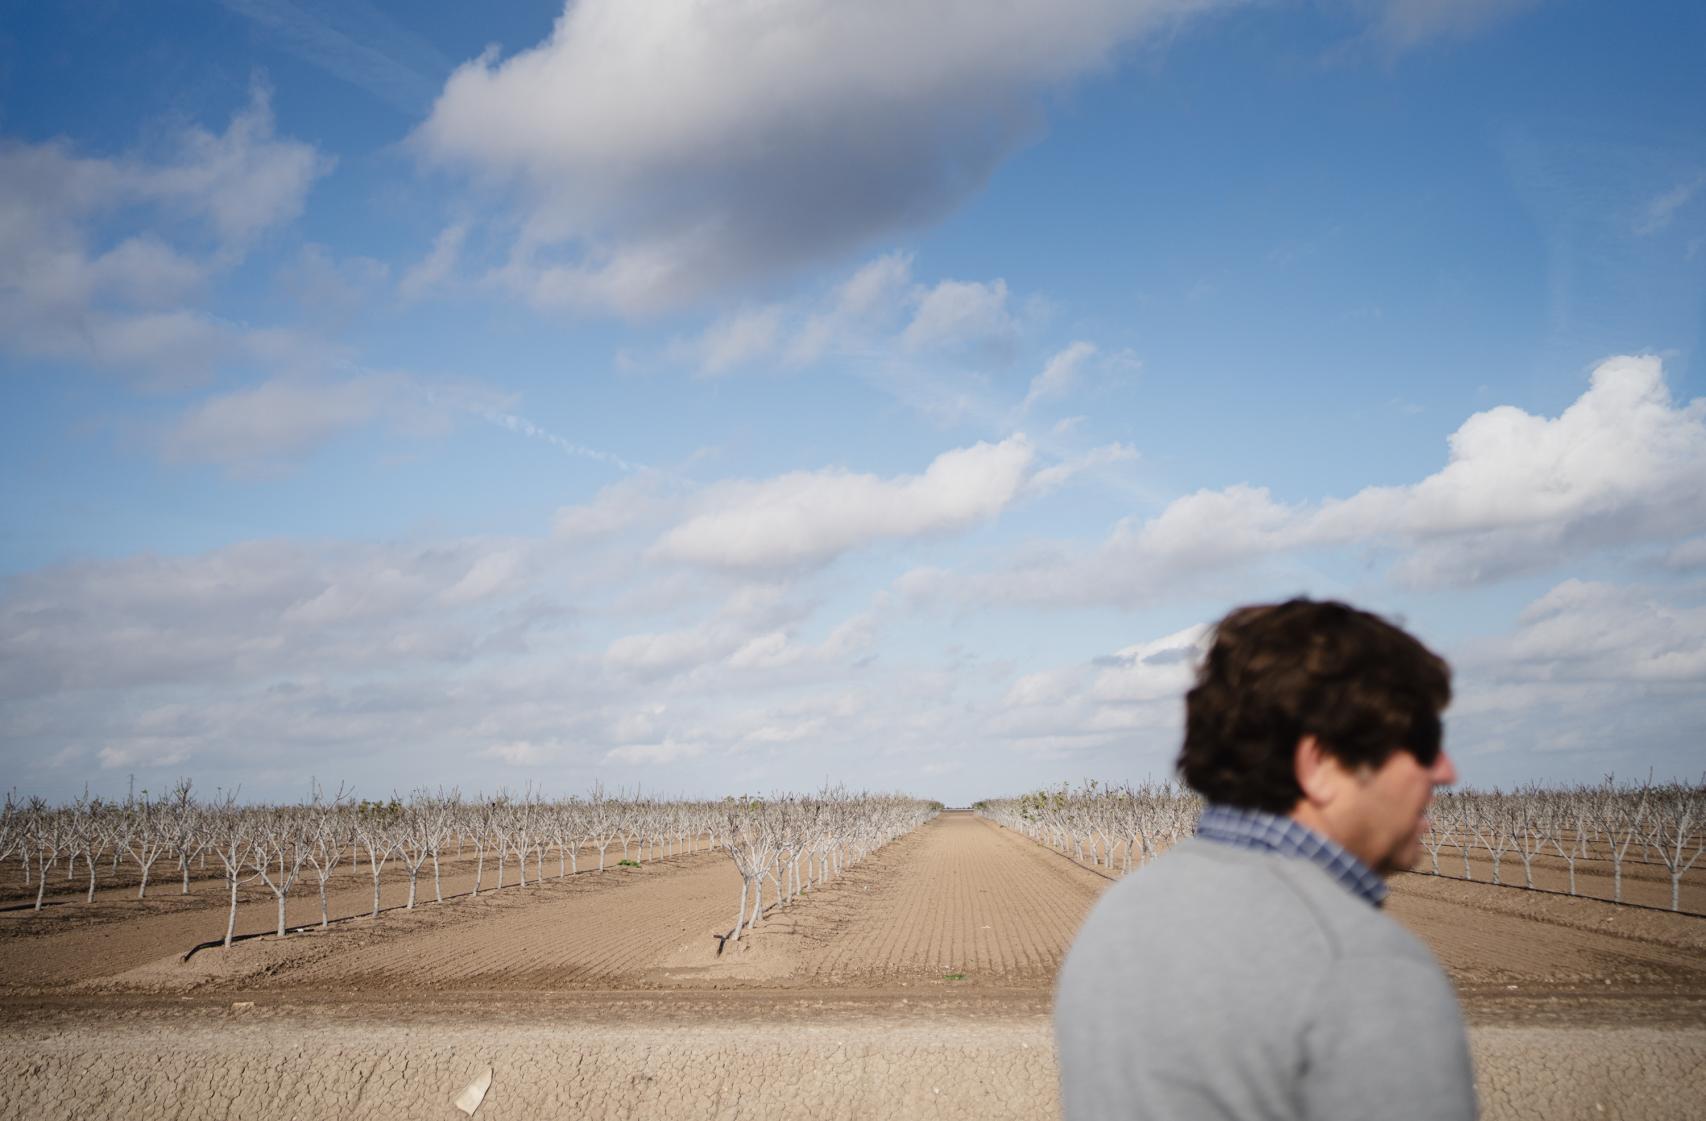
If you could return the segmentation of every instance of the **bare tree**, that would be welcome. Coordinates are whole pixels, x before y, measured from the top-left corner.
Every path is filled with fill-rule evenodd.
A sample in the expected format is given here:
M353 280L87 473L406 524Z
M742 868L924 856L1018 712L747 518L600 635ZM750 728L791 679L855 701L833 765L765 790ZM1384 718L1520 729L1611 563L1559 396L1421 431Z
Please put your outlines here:
M28 821L26 827L26 843L36 855L37 869L37 894L33 910L39 912L42 908L48 870L72 841L73 832L69 816L65 811L49 807L41 798L31 798L28 810Z
M1672 911L1680 910L1680 886L1682 878L1706 850L1706 784L1692 788L1673 785L1659 792L1656 797L1655 847L1670 876Z
M758 895L753 902L753 917L762 910L762 883L769 861L774 853L774 839L763 817L763 803L752 798L732 801L728 809L728 829L725 835L725 848L742 878L741 901L731 939L737 942L741 939L743 927L750 926L753 919L748 917L749 891L756 887Z
M239 887L254 880L259 874L248 872L259 840L256 818L240 810L233 792L219 806L211 808L207 818L208 838L207 848L213 851L223 868L229 893L228 917L223 944L229 948L234 936Z
M181 778L171 794L170 812L173 846L176 851L181 878L181 895L190 895L190 863L199 856L205 865L205 853L213 834L206 810L193 799L191 781Z
M426 860L432 859L434 867L435 901L442 903L442 897L438 852L448 832L448 814L445 801L419 789L402 808L394 824L393 840L408 872L409 884L406 909L413 909L416 903L418 875Z
M1614 901L1622 902L1623 863L1630 847L1640 835L1648 810L1646 792L1643 788L1637 797L1630 797L1618 787L1611 775L1607 777L1599 791L1597 808L1600 827L1606 835L1613 867Z
M329 928L328 882L341 860L346 839L352 839L352 829L347 819L347 796L341 788L330 802L324 800L320 789L316 785L307 812L307 859L316 876L321 914L321 929Z
M256 873L274 894L277 906L277 937L287 936L286 911L288 896L313 850L313 817L294 807L279 807L257 819L255 839L250 858Z
M175 838L170 802L165 796L151 803L148 798L148 790L143 790L141 799L127 807L126 822L119 836L120 845L139 866L140 881L137 896L139 900L145 898L152 867L163 853L171 846Z
M388 803L362 802L356 808L354 831L357 842L367 851L372 882L372 902L371 917L377 919L380 913L382 867L396 850L395 824L402 811L401 804L394 800Z

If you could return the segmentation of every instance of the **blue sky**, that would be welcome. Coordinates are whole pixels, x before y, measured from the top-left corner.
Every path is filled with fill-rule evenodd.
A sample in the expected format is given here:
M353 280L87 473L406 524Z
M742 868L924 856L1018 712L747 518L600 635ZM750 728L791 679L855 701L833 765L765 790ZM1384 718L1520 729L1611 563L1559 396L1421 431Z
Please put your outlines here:
M1180 696L1202 628L1235 604L1302 593L1342 597L1405 620L1457 668L1448 739L1467 781L1483 785L1706 771L1706 399L1698 350L1706 311L1706 16L1697 5L1395 0L934 3L410 3L175 0L161 3L0 4L0 488L0 763L7 785L55 796L189 776L263 797L296 795L310 774L376 795L426 785L580 790L593 781L690 795L811 786L828 779L964 801L1063 779L1164 776L1176 747Z

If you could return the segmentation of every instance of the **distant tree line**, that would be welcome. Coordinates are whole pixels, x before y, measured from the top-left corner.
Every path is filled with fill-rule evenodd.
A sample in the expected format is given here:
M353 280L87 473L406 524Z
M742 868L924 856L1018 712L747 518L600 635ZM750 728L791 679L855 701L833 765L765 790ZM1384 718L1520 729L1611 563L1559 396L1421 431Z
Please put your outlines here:
M1491 865L1490 883L1505 884L1507 858L1522 864L1524 888L1535 889L1534 862L1541 855L1556 857L1566 866L1569 895L1578 895L1577 867L1586 863L1610 864L1614 902L1624 902L1624 868L1633 863L1662 866L1669 875L1671 910L1680 910L1682 880L1706 852L1706 783L1621 783L1609 776L1599 784L1570 786L1526 785L1509 791L1466 788L1439 793L1431 809L1423 843L1430 875L1445 875L1460 860L1463 880L1475 880L1472 858L1483 852ZM1012 798L985 800L974 807L982 816L1082 862L1124 873L1193 833L1204 802L1195 793L1171 783L1109 785L1088 781L1076 787L1065 785Z

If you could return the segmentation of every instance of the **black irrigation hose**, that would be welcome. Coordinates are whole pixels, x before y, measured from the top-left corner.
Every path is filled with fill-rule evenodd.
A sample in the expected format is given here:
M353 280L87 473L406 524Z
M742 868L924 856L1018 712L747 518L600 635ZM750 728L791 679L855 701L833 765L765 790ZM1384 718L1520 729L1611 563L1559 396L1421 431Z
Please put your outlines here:
M34 902L0 906L0 913L12 912L38 909ZM51 907L67 906L74 902L73 900L44 900L39 909L44 909Z
M1501 888L1538 894L1548 894L1568 898L1588 900L1613 906L1706 919L1706 913L1682 910L1674 910L1669 907L1608 899L1598 896L1573 893L1563 890L1542 888L1510 883L1495 883L1489 880L1474 880L1438 873L1412 870L1405 870L1403 874L1423 877L1429 879L1446 880L1480 886Z

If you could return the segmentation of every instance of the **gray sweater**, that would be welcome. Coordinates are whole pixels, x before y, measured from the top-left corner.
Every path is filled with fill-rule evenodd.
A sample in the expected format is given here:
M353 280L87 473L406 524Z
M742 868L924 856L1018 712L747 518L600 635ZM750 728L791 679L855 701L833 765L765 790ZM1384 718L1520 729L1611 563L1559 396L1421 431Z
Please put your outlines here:
M1431 954L1417 939L1307 860L1190 839L1109 890L1089 916L1061 970L1055 1014L1065 1121L1128 1119L1352 1119L1466 1121L1477 1113L1463 1020L1452 989Z

